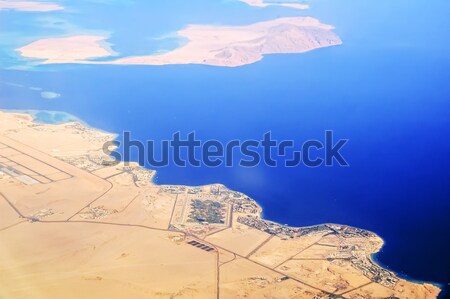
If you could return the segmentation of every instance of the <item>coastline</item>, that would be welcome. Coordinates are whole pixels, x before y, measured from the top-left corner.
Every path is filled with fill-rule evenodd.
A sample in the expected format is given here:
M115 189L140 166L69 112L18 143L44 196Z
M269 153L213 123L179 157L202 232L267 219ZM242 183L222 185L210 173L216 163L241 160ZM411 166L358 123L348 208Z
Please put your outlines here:
M0 109L0 112L19 114L24 114L29 115L33 118L32 120L34 123L41 124L58 125L71 123L78 124L88 129L94 130L102 133L114 136L117 138L118 134L112 133L97 127L92 126L83 120L72 114L63 111L51 110L46 110L24 109ZM65 117L65 119L60 120L56 120L53 122L47 122L43 119L39 120L39 113L46 113L47 115L52 117L59 116Z
M214 4L203 0L177 9L166 3L72 3L65 10L49 13L29 13L5 10L3 77L7 81L61 93L61 98L51 101L39 96L39 92L1 84L2 108L21 109L42 109L66 111L88 122L85 126L120 133L116 139L122 143L124 130L132 132L135 140L155 140L158 144L180 128L184 134L193 128L202 140L216 139L226 143L231 137L242 140L257 138L270 128L279 138L298 139L321 137L323 130L333 128L337 137L351 140L344 152L351 165L347 170L336 167L311 170L302 168L273 170L263 165L253 169L202 168L154 167L146 163L145 169L158 169L151 181L154 185L175 184L194 186L218 182L256 198L262 209L261 218L299 227L328 222L345 223L372 231L383 238L383 245L379 252L369 255L371 260L408 281L433 284L443 289L438 298L450 298L450 256L445 248L450 248L448 212L450 193L446 183L450 175L446 150L450 145L448 119L445 114L450 105L445 99L450 93L445 83L450 74L445 49L449 49L449 42L443 38L450 22L444 12L450 10L450 2L412 4L407 1L371 3L326 0L310 3L310 10L303 11L271 6L266 8L250 7L240 0ZM175 33L189 24L238 25L297 15L311 16L336 27L333 31L343 40L343 45L301 54L265 54L261 62L233 69L203 65L171 65L163 67L131 65L108 65L104 62L136 55L158 55L168 53L186 45L188 41L180 42ZM42 60L22 57L16 49L40 39L84 34L109 36L119 56L90 59L102 64L41 64ZM63 131L38 124L15 136L26 145L36 145L49 155L70 156L66 149L83 154L78 136L65 135ZM153 12L172 17L163 21L146 18L145 12ZM96 27L89 16L105 11ZM29 201L44 200L28 192ZM60 192L61 195L77 199L75 194ZM19 205L27 206L26 199L23 195ZM8 117L0 112L2 125ZM155 26L143 27L138 24L147 22ZM57 131L52 140L47 131ZM121 202L128 202L128 195L124 194ZM1 194L9 186L0 185ZM72 183L73 189L79 188L80 184ZM27 243L36 244L31 236ZM123 154L122 147L113 150ZM0 231L6 219L0 220ZM50 151L54 145L60 152ZM197 14L204 9L209 14ZM130 161L138 160L134 153ZM12 243L9 248L20 248ZM64 142L66 148L57 147ZM71 226L61 225L60 230Z
M386 243L383 238L383 244L379 251L371 254L370 255L369 257L372 262L377 264L383 268L387 269L392 272L398 277L413 283L422 284L420 285L428 284L432 285L440 289L440 293L438 294L437 299L445 298L446 292L446 288L445 284L435 282L431 281L425 281L417 279L411 277L406 274L398 272L391 270L389 266L385 264L378 260L377 256L383 249L383 248L386 244Z
M389 269L389 266L379 262L376 255L382 251L382 249L385 245L385 240L377 233L363 229L342 224L330 223L323 223L315 225L295 227L283 224L264 218L264 210L257 200L250 198L259 207L259 216L262 220L279 225L284 227L288 227L292 229L308 229L323 226L340 226L365 231L374 235L382 241L380 246L377 251L371 253L367 256L371 262L395 274L396 276L409 282L422 285L429 284L434 286L440 290L437 298L440 298L445 295L445 286L441 284L433 282L417 280L412 278L405 274L395 272ZM32 117L32 122L35 123L49 125L58 125L71 123L78 124L91 130L98 131L115 137L119 136L115 133L111 133L98 128L93 128L77 117L67 113L60 111L31 110L0 109L1 112L23 115L28 115ZM144 171L151 172L150 181L153 184L159 187L170 187L174 186L182 188L182 187L191 188L204 188L217 185L222 186L226 189L234 192L238 192L240 191L235 191L220 183L194 186L182 185L175 185L159 184L156 182L157 176L156 170L148 169L132 161L121 161L121 163L129 162L131 166L140 168ZM56 122L35 121L38 119L37 114L42 112L50 114L52 116L59 115L63 115L67 118Z
M33 122L43 124L59 124L75 122L80 124L88 128L91 128L87 123L75 116L71 114L61 111L40 110L28 109L23 110L19 109L0 109L1 112L9 113L24 114L28 114L33 118ZM40 113L44 113L48 115L46 116L52 117L59 116L64 118L60 120L55 119L52 123L44 120L46 119L38 119L43 116L37 115ZM102 131L96 128L92 128L95 129Z

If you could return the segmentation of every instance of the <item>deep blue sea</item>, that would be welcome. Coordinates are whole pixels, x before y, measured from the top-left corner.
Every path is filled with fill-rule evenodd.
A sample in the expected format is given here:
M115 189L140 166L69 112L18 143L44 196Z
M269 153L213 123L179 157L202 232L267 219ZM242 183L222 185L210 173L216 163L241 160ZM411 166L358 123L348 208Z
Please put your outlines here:
M67 112L100 129L118 133L130 131L133 138L145 141L169 139L177 130L185 135L193 130L201 140L259 139L268 130L278 139L293 139L300 143L308 139L323 139L324 130L333 129L336 138L349 138L349 142L342 152L351 167L290 168L272 168L261 165L255 168L168 167L159 169L156 181L161 184L180 184L195 185L222 183L233 189L241 191L256 199L264 208L264 215L268 219L294 226L312 225L327 222L346 224L374 231L385 240L385 246L375 259L390 269L411 279L438 283L447 288L450 281L450 136L450 0L423 1L397 0L319 0L310 2L313 9L299 13L311 15L328 24L333 24L344 42L342 46L322 49L299 55L271 55L258 63L237 68L222 68L206 66L67 66L26 71L0 70L0 80L31 86L38 86L61 94L60 99L42 99L35 91L0 83L0 109L35 109ZM251 16L250 22L282 12L276 8ZM297 11L283 9L283 15L297 15ZM244 16L239 14L239 23L244 23Z

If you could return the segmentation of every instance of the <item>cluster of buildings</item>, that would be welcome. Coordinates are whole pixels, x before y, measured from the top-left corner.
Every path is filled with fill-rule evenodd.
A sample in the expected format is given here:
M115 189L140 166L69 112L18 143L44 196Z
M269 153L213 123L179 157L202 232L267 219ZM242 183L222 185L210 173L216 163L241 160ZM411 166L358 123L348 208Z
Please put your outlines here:
M43 209L36 212L32 215L31 216L31 221L34 222L39 221L47 217L51 216L55 214L53 210L51 209Z
M239 200L234 200L233 205L233 211L238 213L247 214L258 214L261 212L261 208L254 201L247 198L242 200L238 199Z
M139 166L125 166L123 169L124 171L129 173L132 174L134 182L138 182L146 184L151 182L154 176L155 172L155 171L148 170L143 168Z
M238 217L237 221L240 223L267 233L273 235L284 238L297 238L302 236L321 233L321 235L332 234L342 239L355 238L359 238L364 245L363 247L371 246L372 241L376 235L368 231L361 229L346 226L331 224L326 224L308 227L295 228L269 221L250 215ZM391 272L382 268L374 263L367 257L366 252L362 250L356 245L346 245L342 243L336 248L336 252L330 255L329 260L331 261L335 259L345 260L349 262L366 277L373 281L389 288L394 288L399 279Z
M342 225L332 224L328 224L327 226L335 231L340 237L347 238L361 238L359 237L368 238L372 238L377 236L373 233L369 231L353 227Z
M374 263L364 255L356 256L351 260L353 266L366 276L368 278L373 281L391 289L395 287L399 279L391 272L387 270L382 268Z
M89 207L87 211L84 211L79 214L80 217L87 220L91 220L103 218L107 216L119 212L116 210L110 210L106 209L102 206L97 206L99 207Z
M165 186L161 186L161 191L164 192L172 194L180 194L197 195L203 192L202 188L200 187L189 187L181 185L163 185Z
M301 228L296 228L290 227L286 225L282 225L278 223L265 220L258 217L248 215L238 217L237 221L242 224L246 225L265 232L269 234L274 235L281 237L295 238L310 234L332 232L326 225L321 225L309 227Z
M244 214L251 214L258 215L261 213L261 209L255 201L241 193L227 189L225 186L219 185L214 185L201 187L197 187L175 186L168 185L161 187L161 191L173 194L184 194L192 196L198 195L194 198L201 200L210 200L214 201L219 202L224 205L228 205L233 207L233 212Z
M186 187L184 186L168 185L164 185L163 187L162 185L160 189L162 193L163 192L173 194L182 194L186 193Z
M77 122L73 123L65 124L65 128L75 130L76 134L82 134L83 138L88 141L97 142L101 144L111 140L115 138L114 134L110 134L104 133L95 129L93 129L82 124Z
M90 172L100 169L104 167L103 162L104 159L98 157L86 155L81 155L79 156L61 157L57 157L61 160L67 163L87 171Z

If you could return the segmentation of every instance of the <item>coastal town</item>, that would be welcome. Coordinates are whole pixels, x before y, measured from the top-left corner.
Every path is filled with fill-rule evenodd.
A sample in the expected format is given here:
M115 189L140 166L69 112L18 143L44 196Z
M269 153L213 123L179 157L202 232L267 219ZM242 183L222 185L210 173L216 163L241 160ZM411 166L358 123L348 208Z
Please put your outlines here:
M292 227L260 218L261 209L255 201L238 192L231 191L221 185L212 185L214 186L190 188L186 186L163 186L162 190L179 196L185 194L189 196L195 195L199 198L192 201L189 211L190 216L182 227L187 231L194 234L204 230L198 228L199 224L209 229L213 224L225 224L224 218L227 214L224 205L231 205L239 223L284 240L289 239L301 238L305 236L326 236L330 235L336 237L335 250L330 252L324 259L330 262L338 260L344 260L348 262L363 275L369 278L372 282L380 284L393 290L399 280L395 274L377 265L368 257L366 252L376 252L378 248L382 246L382 242L379 237L368 231L348 226L333 224L325 224L307 227ZM196 230L189 230L189 223L197 226ZM195 216L200 213L202 218ZM217 207L213 210L211 206ZM356 238L360 242L355 242Z
M111 290L110 296L130 294L137 298L187 296L210 298L261 298L269 296L275 298L435 298L440 290L432 285L409 282L377 264L371 257L383 246L383 240L374 233L362 229L336 224L323 224L306 227L291 227L262 218L262 209L255 200L242 193L218 184L204 186L158 185L153 183L154 171L145 169L134 163L111 163L111 159L100 151L102 143L113 135L85 128L80 124L67 124L55 125L33 123L29 115L0 112L3 124L0 130L0 206L2 213L0 220L0 264L6 284L2 284L1 294L24 297L34 296L19 285L26 283L48 297L63 297L81 288L89 291L81 297L94 298L96 290ZM56 268L71 272L70 277L50 277L56 284L49 288L45 282ZM41 133L39 142L30 138L37 130ZM133 284L118 284L117 281L129 281Z

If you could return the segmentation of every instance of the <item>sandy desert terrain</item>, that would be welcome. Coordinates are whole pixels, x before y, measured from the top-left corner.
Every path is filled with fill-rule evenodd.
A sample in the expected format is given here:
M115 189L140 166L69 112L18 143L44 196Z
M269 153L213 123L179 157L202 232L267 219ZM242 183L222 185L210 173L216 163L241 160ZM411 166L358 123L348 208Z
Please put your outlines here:
M374 263L369 256L381 248L383 240L373 233L344 225L326 224L302 228L294 228L261 219L261 207L246 195L219 185L197 187L181 186L160 186L152 183L153 172L134 165L115 164L100 150L104 142L113 139L114 135L88 128L78 123L70 123L55 125L33 123L31 115L0 112L0 269L0 297L9 298L280 298L387 298L393 296L403 298L436 298L440 290L433 285L408 282ZM201 207L209 205L208 214Z

